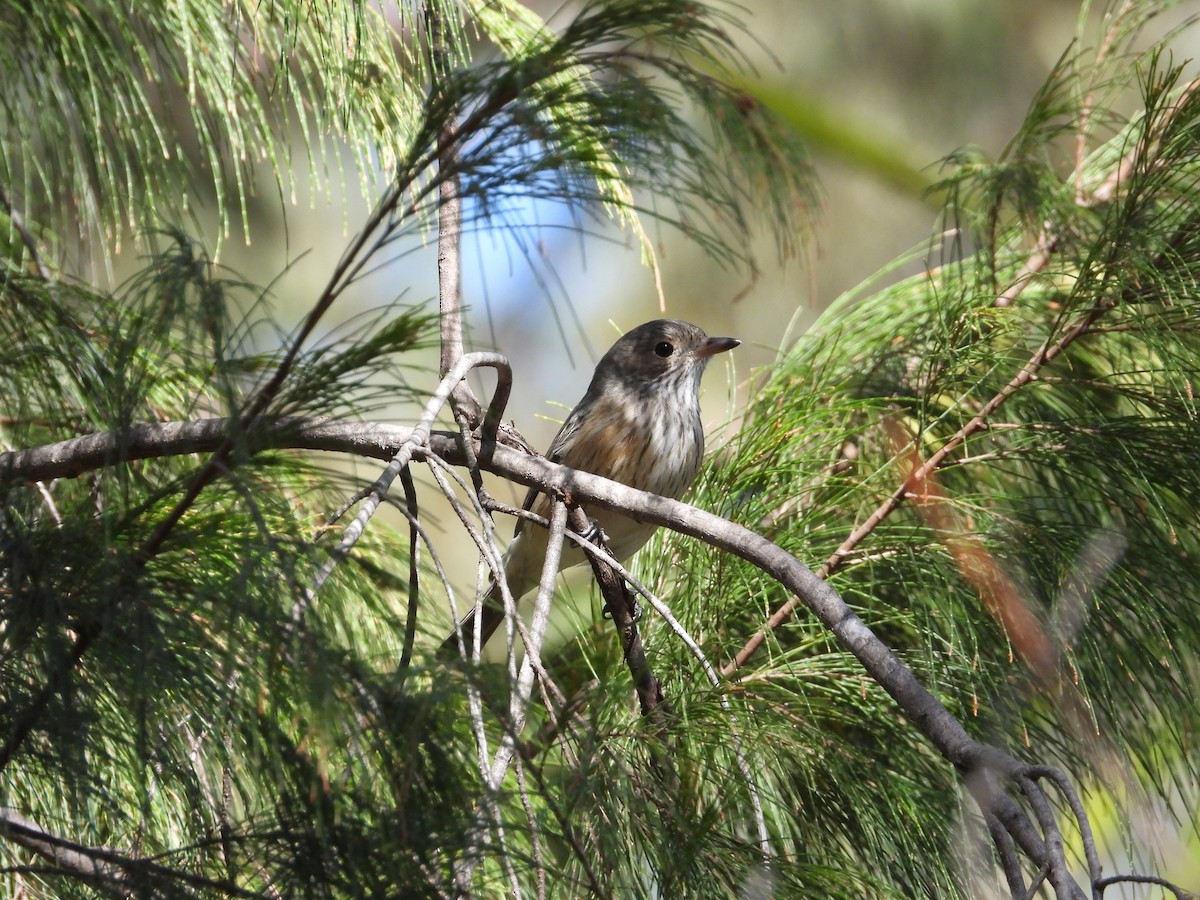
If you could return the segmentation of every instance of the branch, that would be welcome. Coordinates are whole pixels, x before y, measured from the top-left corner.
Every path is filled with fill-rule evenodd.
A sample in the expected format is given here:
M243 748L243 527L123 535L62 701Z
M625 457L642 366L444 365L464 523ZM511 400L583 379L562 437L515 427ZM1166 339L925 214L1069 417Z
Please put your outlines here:
M549 537L532 620L528 627L528 640L525 645L526 652L510 696L509 707L509 721L489 773L489 785L493 791L498 791L504 776L515 755L520 734L524 729L529 702L532 691L535 668L541 669L540 653L542 642L549 623L549 613L565 537L568 511L564 502L553 502ZM510 643L510 658L516 642Z
M923 494L925 482L942 467L953 463L949 456L972 436L995 426L990 420L995 412L1022 388L1036 380L1043 369L1079 339L1094 332L1096 322L1121 303L1136 300L1141 292L1140 285L1125 289L1119 297L1099 303L1078 317L1075 322L1055 339L1047 339L1017 374L968 421L919 467L906 476L890 495L856 528L818 570L819 577L827 578L847 561L848 557L874 529L909 497ZM794 596L778 608L771 616L765 626L754 634L723 669L723 674L729 674L742 666L764 643L767 635L789 619L803 599ZM1164 264L1197 224L1194 217L1182 224L1155 263Z
M133 556L131 567L125 574L130 584L127 594L133 594L137 576L158 553L175 528L195 503L205 488L231 467L232 453L241 432L250 429L277 396L292 368L303 344L339 295L397 226L391 218L406 186L412 183L411 171L408 179L398 179L389 189L337 265L324 291L310 312L270 378L247 403L239 415L238 427L227 430L220 442L210 448L211 456L189 479L181 497L157 524ZM0 753L0 772L4 769L54 695L58 692L100 633L100 626L81 632L59 665L48 675L45 685L15 723ZM485 424L485 435L494 434L499 422L499 410L493 421L489 411L489 419ZM383 235L370 250L366 249L371 237L382 225ZM504 401L497 402L502 390L498 385L493 408L507 400L507 388L504 389Z
M667 605L644 585L603 547L574 531L568 531L565 536L586 554L596 575L601 565L615 574L623 595L630 588L651 605L700 665L713 688L717 690L718 701L728 716L732 748L750 799L762 851L767 857L774 854L767 828L757 781L747 758L738 722L727 692L721 690L720 676L697 642L678 620ZM549 527L551 523L544 517L525 509L513 507L491 501L494 509L543 527ZM553 722L548 733L537 740L544 745L563 727L564 722ZM559 693L557 698L565 713L569 713L569 702ZM655 706L648 710L644 705L641 714L646 715L661 707ZM657 688L658 680L650 673L649 679ZM622 597L621 603L631 603L627 597ZM630 669L636 683L638 673ZM524 753L530 749L527 743ZM641 647L639 637L636 644Z
M624 659L632 677L642 715L654 718L660 728L665 725L662 706L665 702L660 682L649 666L637 624L638 612L625 581L606 561L590 553L588 560L605 602L605 606L612 618L619 634ZM573 527L577 534L587 534L587 516L576 506Z
M618 511L705 541L752 563L797 595L889 694L931 744L967 778L978 803L1005 825L1023 851L1041 865L1047 863L1045 843L1014 801L989 779L968 777L996 772L1011 780L1023 769L1019 762L1001 751L979 744L843 600L833 587L779 546L744 527L681 502L646 493L495 444L488 453L479 453L479 463L486 470L548 493L570 495L574 500ZM131 459L202 450L223 440L232 424L228 419L196 422L140 425L118 434L94 435L55 445L0 455L0 472L10 479L35 480L76 474L90 467ZM325 420L282 420L269 427L265 421L253 436L257 445L343 452L387 460L412 439L412 430L393 426ZM427 445L414 449L414 459L431 452L458 466L467 462L457 434L433 432Z
M409 672L416 635L419 604L420 534L418 499L415 486L410 469L406 468L399 473L405 500L406 517L409 523L409 591L404 640L398 669L401 685Z
M1102 897L1108 887L1121 884L1146 884L1159 886L1174 894L1177 900L1196 900L1197 894L1185 890L1165 879L1154 876L1140 875L1118 875L1100 879L1094 885L1098 892L1098 896Z
M77 844L51 834L32 821L10 808L0 808L0 835L12 842L60 868L67 874L106 889L108 893L121 897L128 896L130 890L126 873L107 860L114 854Z
M374 483L359 514L345 529L342 541L316 575L313 584L306 589L303 608L307 609L316 593L365 532L366 525L377 510L395 478L407 468L417 450L426 444L436 417L450 399L456 386L461 383L468 372L477 367L494 367L498 374L498 386L488 410L484 428L486 439L494 440L495 426L501 417L511 389L511 369L505 357L495 353L472 353L459 358L441 381L426 405L416 427L390 460L384 471Z
M180 884L230 897L260 897L259 893L243 890L233 883L217 881L142 859L136 859L109 849L90 847L54 835L12 808L0 807L0 836L52 863L61 873L84 881L119 897L160 895L163 883Z
M744 527L681 502L638 491L621 484L493 444L490 453L479 455L480 466L519 483L553 493L567 493L576 501L616 510L697 538L747 560L792 590L886 688L944 755L956 765L968 767L982 760L978 746L883 642L879 640L827 582L776 544ZM0 454L0 477L10 480L32 481L71 476L119 462L205 451L223 441L235 424L226 418L190 422L142 424L124 431L97 434L27 450ZM254 449L285 448L331 451L390 461L403 445L412 446L413 430L391 425L313 420L282 419L263 424L247 437ZM465 462L456 434L432 432L427 450L458 466ZM427 447L415 446L412 457L422 460Z
M944 755L957 765L969 768L983 759L978 745L825 581L777 545L742 526L683 503L652 495L495 444L478 458L483 469L543 491L569 494L574 500L622 512L706 541L753 563L793 591L886 688ZM91 435L55 444L0 455L0 479L25 482L75 476L100 467L128 461L206 451L224 441L236 424L226 418L188 422L143 424L123 431ZM286 448L339 452L390 461L401 447L412 442L413 430L391 425L314 420L282 419L263 423L246 437L253 449ZM432 431L427 446L416 446L412 457L423 460L427 450L459 466L465 461L456 434Z
M463 329L460 256L462 207L460 177L457 172L459 149L454 110L448 110L436 138L436 157L439 176L438 233L437 245L439 285L440 375L447 375L463 355ZM434 79L447 78L450 66L445 22L438 4L425 4L424 13L431 57L431 72ZM454 386L449 401L456 418L473 426L479 423L481 406L465 380Z
M997 845L1018 848L1057 885L1060 896L1084 896L1067 876L1060 838L1049 843L1005 788L1007 784L1025 791L1048 836L1058 831L1047 815L1048 803L1036 780L1048 779L1065 791L1066 778L1044 767L1026 767L1003 751L978 743L824 579L768 539L737 524L678 501L652 495L494 443L476 458L481 468L546 493L609 509L692 536L754 564L797 596L888 693L925 738L956 768L985 816ZM238 425L231 419L211 419L194 422L145 424L120 432L90 435L57 444L0 454L0 480L28 483L80 473L133 460L207 451L221 444ZM414 430L382 424L339 422L327 419L263 421L247 436L254 449L285 448L339 452L389 461L404 447L412 447L412 459L423 460L436 456L458 466L469 460L458 433L429 432L426 442L414 441ZM1071 801L1072 812L1079 818L1083 808Z

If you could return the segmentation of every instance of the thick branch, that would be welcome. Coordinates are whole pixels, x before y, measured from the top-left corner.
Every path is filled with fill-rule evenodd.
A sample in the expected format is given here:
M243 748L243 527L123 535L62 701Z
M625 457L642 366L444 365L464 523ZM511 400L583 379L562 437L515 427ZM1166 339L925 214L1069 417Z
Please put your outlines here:
M183 885L228 897L259 897L258 893L246 891L229 882L220 882L143 859L137 859L110 849L86 846L55 835L11 808L0 807L0 836L51 863L65 875L77 878L118 897L141 896L159 896L166 885Z
M739 525L685 504L643 492L495 444L478 457L481 467L522 484L583 502L632 514L635 518L690 535L753 563L801 599L897 703L925 738L965 776L983 810L1001 822L1024 852L1039 865L1051 863L1045 843L1019 807L986 773L994 771L1010 781L1023 771L1019 762L998 750L979 744L822 578L771 541ZM117 434L93 435L49 446L0 455L0 477L27 482L67 476L124 460L205 451L225 440L232 423L227 420L204 420L193 423L145 424ZM251 436L258 446L337 451L389 461L404 444L412 445L413 430L393 426L320 420L283 420L272 423L263 421ZM412 455L419 460L427 450L457 465L467 462L458 434L435 432Z
M15 844L33 853L63 870L67 874L105 888L108 892L117 896L126 896L129 890L126 874L109 860L113 854L71 842L50 833L11 808L0 808L0 835Z
M638 518L700 539L753 563L799 597L899 704L944 756L960 768L971 769L989 756L824 580L782 548L744 527L683 503L641 492L609 480L575 470L495 444L478 458L483 468L524 485L571 496L575 501L628 512ZM123 461L210 451L227 437L232 423L221 418L188 422L140 425L123 432L91 435L52 445L0 454L0 477L28 482L70 476ZM255 446L333 451L389 461L412 436L411 429L381 424L285 419L259 425L248 437ZM463 465L465 457L456 434L434 431L429 440L428 449L454 464ZM422 447L415 449L414 458L423 457Z

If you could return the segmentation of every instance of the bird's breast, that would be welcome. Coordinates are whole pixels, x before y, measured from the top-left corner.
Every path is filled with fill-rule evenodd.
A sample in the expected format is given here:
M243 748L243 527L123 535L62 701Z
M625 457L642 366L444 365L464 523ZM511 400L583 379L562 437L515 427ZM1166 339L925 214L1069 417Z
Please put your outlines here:
M563 455L563 462L573 467L612 479L638 489L677 499L687 490L697 473L703 452L703 433L698 407L689 403L630 403L627 398L616 397L597 402L574 436L571 445Z

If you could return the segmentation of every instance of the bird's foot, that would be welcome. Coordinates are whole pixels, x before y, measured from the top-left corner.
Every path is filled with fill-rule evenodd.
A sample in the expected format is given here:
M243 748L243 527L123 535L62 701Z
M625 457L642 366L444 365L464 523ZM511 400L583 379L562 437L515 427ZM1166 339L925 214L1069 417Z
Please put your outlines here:
M587 520L587 527L584 531L580 533L580 537L586 541L593 544L607 544L608 537L597 520L589 517Z

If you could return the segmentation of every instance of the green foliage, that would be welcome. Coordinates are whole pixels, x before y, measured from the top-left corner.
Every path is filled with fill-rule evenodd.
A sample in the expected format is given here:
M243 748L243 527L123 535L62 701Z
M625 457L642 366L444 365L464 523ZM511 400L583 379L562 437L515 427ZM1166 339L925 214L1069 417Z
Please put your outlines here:
M659 719L638 716L612 630L601 622L545 661L567 705L535 703L499 792L486 790L478 758L510 736L512 673L495 666L467 672L422 650L403 672L409 614L410 549L375 522L314 598L308 590L330 553L313 535L356 485L310 460L264 446L253 421L240 421L218 477L187 499L208 457L190 454L118 465L43 486L0 481L0 804L87 848L115 847L92 876L12 847L3 887L13 896L94 895L364 897L453 893L469 863L474 893L628 896L972 897L993 867L968 849L982 827L959 800L957 774L898 717L893 700L802 610L732 679L713 689L678 642L648 622L650 658L669 702ZM1200 97L1159 52L1129 55L1139 17L1123 16L1095 68L1065 56L999 160L966 150L947 161L948 220L959 226L928 273L838 304L758 382L742 430L694 493L696 502L764 533L803 560L827 560L837 589L973 732L1034 762L1055 761L1098 788L1132 770L1148 792L1194 804L1197 658L1195 477L1196 272L1200 270ZM283 126L298 115L311 153L333 133L393 173L372 223L316 305L321 312L399 236L425 227L441 179L457 174L474 216L502 218L506 204L543 196L632 219L645 206L729 262L741 257L742 238L765 219L788 252L809 195L802 151L733 79L732 15L687 1L590 3L555 36L516 4L464 4L503 55L468 68L457 20L441 9L442 46L394 42L396 28L367 4L151 5L144 17L87 3L0 17L13 41L45 56L44 77L6 58L16 88L0 120L0 175L10 227L0 290L0 411L6 445L25 448L150 421L242 416L293 348L298 354L264 414L365 417L388 401L422 398L409 381L412 351L432 341L432 315L396 305L363 317L317 348L271 332L268 299L218 268L183 235L155 233L143 270L115 293L27 274L32 239L63 224L46 210L68 194L87 233L155 224L204 160L224 203L245 204L249 161L263 153L278 177L289 168ZM640 569L714 660L728 660L788 596L764 574L698 543L656 537ZM193 119L171 128L149 86L171 72ZM1135 72L1143 111L1124 123L1111 111ZM764 865L748 781L755 782L775 856ZM850 547L846 538L891 496L898 505ZM907 483L914 466L950 448L924 487ZM460 143L438 172L438 141L454 122ZM54 120L22 132L18 112L35 108Z
M395 305L354 321L322 346L305 345L315 321L401 237L424 231L440 201L436 189L454 175L472 220L502 219L510 204L548 197L635 223L643 210L677 225L725 261L743 260L748 231L766 221L787 253L805 215L810 179L798 144L728 79L738 64L733 19L702 5L666 0L590 4L557 35L515 5L467 4L474 25L493 37L503 54L473 66L456 4L391 20L370 4L193 2L126 9L99 2L0 11L8 51L0 62L14 87L0 115L0 202L4 215L0 377L6 446L31 447L142 423L227 416L234 424L219 466L195 453L130 463L39 486L0 479L0 686L0 805L83 847L90 871L4 831L14 853L4 886L11 895L346 896L439 893L452 884L456 860L485 853L479 884L509 884L509 868L478 816L479 775L457 681L413 667L398 673L409 625L403 573L414 560L387 530L372 529L314 599L308 592L329 552L311 536L354 489L345 476L266 446L247 411L268 400L260 415L366 416L386 402L420 398L407 384L412 351L430 341L431 316ZM734 886L759 869L759 851L732 835L709 841L721 807L707 796L688 801L701 818L671 826L696 852L685 857L650 843L645 814L670 796L669 785L645 784L627 735L625 691L617 686L599 703L610 715L588 741L589 768L642 795L632 806L623 792L599 793L556 760L529 775L579 804L579 819L538 796L533 820L516 793L502 797L503 849L527 882L530 860L550 853L558 896L611 883ZM157 231L212 195L223 226L263 188L262 167L285 194L301 153L312 170L339 169L344 144L365 186L388 174L374 212L314 305L300 337L277 333L263 293L220 270L183 234ZM68 244L103 261L127 231L150 249L141 271L113 294L69 280L48 267ZM770 877L807 884L855 884L857 879L798 867ZM615 819L637 828L643 842L630 854Z
M1031 111L1030 125L994 163L967 153L952 158L946 184L962 205L948 211L966 229L944 243L942 264L863 299L850 298L829 310L756 387L743 426L695 501L765 534L814 566L833 559L833 583L869 624L978 736L1023 758L1059 764L1094 789L1124 793L1129 780L1186 813L1196 807L1200 611L1193 594L1200 575L1194 449L1200 440L1193 391L1200 360L1196 287L1200 263L1200 156L1196 140L1200 103L1184 72L1153 51L1137 61L1143 110L1071 171L1054 163L1081 117L1070 67L1061 66ZM814 864L875 874L887 896L972 896L977 889L963 874L957 775L916 741L884 694L801 608L734 683L749 733L775 757L757 769L772 786L780 822L788 810L803 809L804 833L792 836L794 851ZM671 564L685 571L669 594L714 658L727 660L789 595L763 573L691 542L672 544ZM933 457L964 428L969 432L924 484L908 481L915 466ZM850 548L838 548L900 488L901 504ZM663 669L691 671L689 660L677 649Z
M17 237L36 236L48 244L75 241L102 259L130 232L137 235L214 202L223 235L236 212L248 234L250 200L268 189L294 198L298 172L308 172L314 189L340 188L350 170L368 197L390 182L397 198L412 190L407 218L427 225L439 137L458 115L460 161L443 166L442 175L457 175L485 218L501 213L513 198L548 197L582 205L598 201L650 246L637 217L642 210L675 222L719 255L737 259L749 225L767 223L788 253L807 212L811 180L797 142L728 78L741 64L733 43L737 22L707 7L670 0L589 3L561 34L550 33L524 6L469 3L465 23L456 4L380 8L353 0L335 3L195 1L129 6L94 0L66 5L0 6L0 32L5 38L0 68L12 88L0 108L0 210L8 215L9 255L26 252ZM468 67L467 24L503 51L495 60ZM656 195L651 203L636 195L649 189Z
M302 136L301 150L318 174L320 157L338 150L342 139L353 149L365 179L372 157L386 164L400 155L413 131L425 67L397 31L414 25L408 5L399 5L399 20L392 23L372 4L281 2L251 3L192 0L131 5L85 0L68 4L5 3L0 9L1 70L10 89L0 110L0 179L8 196L23 199L28 217L65 238L108 239L181 213L196 202L215 201L223 223L236 210L245 218L257 163L266 162L283 192L292 192L293 130Z

